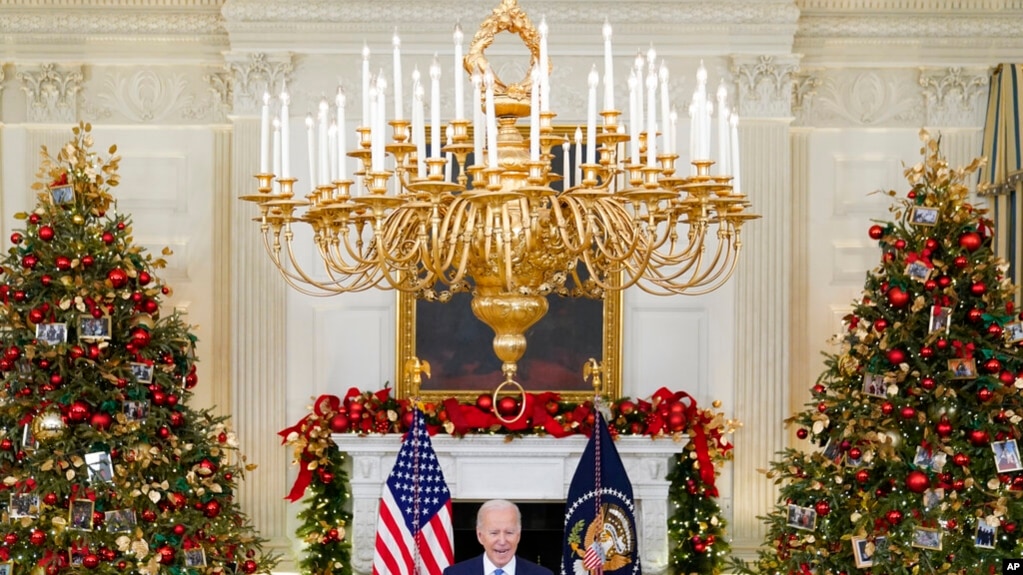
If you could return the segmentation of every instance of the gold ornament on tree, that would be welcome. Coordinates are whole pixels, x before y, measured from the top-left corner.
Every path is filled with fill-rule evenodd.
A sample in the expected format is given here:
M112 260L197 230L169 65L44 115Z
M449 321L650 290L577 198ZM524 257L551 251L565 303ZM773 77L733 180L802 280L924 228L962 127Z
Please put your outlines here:
M59 411L55 409L48 408L34 418L31 427L33 435L38 441L48 441L60 438L64 433L67 427Z

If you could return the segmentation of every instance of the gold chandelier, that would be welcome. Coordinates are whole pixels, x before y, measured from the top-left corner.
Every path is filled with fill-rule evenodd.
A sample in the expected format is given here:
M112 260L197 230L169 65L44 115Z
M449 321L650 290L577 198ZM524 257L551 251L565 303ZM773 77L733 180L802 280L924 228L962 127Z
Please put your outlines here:
M552 164L559 148L565 151L564 164L569 167L570 136L555 128L549 106L550 72L545 21L536 29L514 0L504 0L481 25L463 58L460 27L455 30L455 115L444 129L439 120L439 65L435 57L430 73L430 119L424 116L425 87L414 72L412 119L404 119L398 37L394 38L394 113L388 120L385 111L386 78L369 74L369 49L363 49L363 117L354 151L345 146L345 94L339 89L336 105L337 121L328 127L329 105L321 103L318 121L308 117L311 190L305 199L296 198L288 157L288 96L282 93L270 154L269 97L264 98L257 193L241 197L258 205L260 226L268 255L288 283L303 294L328 295L378 288L400 290L445 303L455 292L472 291L472 312L495 331L493 349L503 364L505 383L512 383L526 346L525 331L547 313L549 295L602 299L606 291L636 286L654 295L705 294L718 288L732 276L741 247L740 232L744 222L760 217L746 211L749 203L728 171L738 169L735 114L728 114L722 88L718 92L718 162L711 160L710 129L713 107L706 96L706 73L701 65L690 110L692 168L686 176L676 173L675 112L669 112L666 67L657 68L653 49L630 70L628 130L615 107L610 24L604 23L604 103L597 129L596 90L600 78L595 68L590 72L585 147L578 127L575 132L576 168L556 173ZM501 31L517 34L531 53L531 73L520 83L504 84L483 54ZM324 268L315 274L303 270L295 254L295 225L308 226ZM472 78L472 119L464 118L463 79ZM346 158L357 160L356 180L347 179ZM528 136L518 130L518 120L529 117ZM448 134L446 145L440 145L442 128ZM450 176L453 164L461 168L456 176ZM387 142L385 123L392 128Z

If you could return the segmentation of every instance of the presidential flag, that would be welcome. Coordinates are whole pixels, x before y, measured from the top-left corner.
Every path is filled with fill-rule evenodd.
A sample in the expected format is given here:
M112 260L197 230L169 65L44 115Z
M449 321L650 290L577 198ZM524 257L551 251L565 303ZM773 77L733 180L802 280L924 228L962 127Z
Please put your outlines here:
M452 506L451 497L426 428L423 413L416 407L412 426L405 435L394 466L384 486L380 504L373 563L373 575L439 575L453 562L453 534L451 518Z
M561 575L607 574L636 575L641 574L635 515L635 506L632 488L623 464L600 413L596 410L594 431L583 453L570 485L566 506L563 553Z

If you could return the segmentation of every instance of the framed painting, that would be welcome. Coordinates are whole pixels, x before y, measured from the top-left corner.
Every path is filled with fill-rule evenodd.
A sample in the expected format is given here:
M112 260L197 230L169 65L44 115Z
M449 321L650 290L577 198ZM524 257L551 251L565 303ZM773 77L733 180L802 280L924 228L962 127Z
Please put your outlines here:
M405 372L405 362L413 356L430 364L431 377L422 377L418 395L423 398L474 400L480 394L493 392L503 381L500 361L493 351L493 331L472 313L470 293L458 293L447 303L418 300L409 294L398 292L397 363L398 397L410 397L415 393L414 384ZM517 381L526 392L554 391L568 401L592 398L594 390L590 381L583 377L583 367L591 357L602 364L600 393L616 400L621 393L622 294L618 289L607 292L604 300L576 299L550 295L548 313L526 332L526 351L518 363Z

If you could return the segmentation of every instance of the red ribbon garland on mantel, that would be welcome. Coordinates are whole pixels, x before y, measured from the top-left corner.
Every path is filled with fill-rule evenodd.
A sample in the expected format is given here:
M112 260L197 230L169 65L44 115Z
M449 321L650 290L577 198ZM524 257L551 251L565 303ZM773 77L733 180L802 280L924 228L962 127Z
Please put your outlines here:
M523 393L525 407L515 419L502 421L491 411L485 411L470 403L462 403L453 397L440 401L449 422L448 432L455 436L462 436L477 430L490 430L501 428L513 433L527 433L541 429L548 435L559 438L577 434L590 435L593 429L588 425L568 426L546 410L550 402L560 403L560 396L553 392ZM707 428L714 416L699 409L695 398L683 391L673 392L663 387L654 393L649 401L636 400L646 414L646 435L652 439L665 434L666 424L658 405L682 405L686 424L684 431L688 433L698 462L700 478L706 486L708 495L717 496L715 467L710 455L710 442L715 440L717 447L726 452L732 448L718 432L709 438ZM330 419L364 394L357 387L348 389L344 401L335 395L325 394L316 399L311 412L293 425L278 432L286 445L293 433L303 438L305 442L296 458L300 467L299 474L286 499L293 502L301 499L312 480L313 470L309 465L318 458L310 449L311 443L330 436ZM557 414L562 416L571 414L571 421L582 423L593 413L593 404L581 402L573 411ZM371 394L382 404L390 399L391 388L385 388ZM426 425L431 437L446 429L439 425ZM408 400L399 400L399 409L408 409ZM609 421L614 421L618 414L613 414Z

